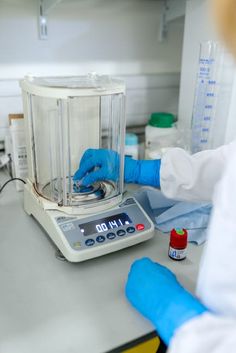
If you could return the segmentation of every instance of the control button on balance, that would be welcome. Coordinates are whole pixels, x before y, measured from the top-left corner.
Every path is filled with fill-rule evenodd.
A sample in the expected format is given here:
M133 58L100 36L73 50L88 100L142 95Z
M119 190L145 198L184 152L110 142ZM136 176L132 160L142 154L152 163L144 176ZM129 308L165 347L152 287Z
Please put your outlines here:
M117 233L118 236L124 236L126 233L126 231L122 229L120 230L118 230Z
M107 239L111 240L115 238L116 237L115 233L111 233L113 232L107 234Z
M135 228L133 227L129 227L125 230L129 233L134 233L135 232Z
M96 242L92 239L88 239L85 241L85 245L88 246L93 246L95 243Z
M140 231L144 230L145 227L144 224L137 224L136 227L137 230Z
M97 236L96 241L99 243L101 243L105 241L105 237L103 236Z

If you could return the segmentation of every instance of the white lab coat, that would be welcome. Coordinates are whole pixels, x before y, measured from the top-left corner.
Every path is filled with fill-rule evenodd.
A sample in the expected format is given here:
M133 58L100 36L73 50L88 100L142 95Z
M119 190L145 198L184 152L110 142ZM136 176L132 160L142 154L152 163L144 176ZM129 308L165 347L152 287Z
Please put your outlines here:
M197 288L197 295L210 311L187 322L177 330L170 344L168 353L217 353L236 352L236 141L230 144L211 151L204 151L192 156L180 149L172 149L166 153L162 161L161 172L161 189L166 196L171 198L192 201L213 201L214 206L208 233L208 240L206 244L200 269Z

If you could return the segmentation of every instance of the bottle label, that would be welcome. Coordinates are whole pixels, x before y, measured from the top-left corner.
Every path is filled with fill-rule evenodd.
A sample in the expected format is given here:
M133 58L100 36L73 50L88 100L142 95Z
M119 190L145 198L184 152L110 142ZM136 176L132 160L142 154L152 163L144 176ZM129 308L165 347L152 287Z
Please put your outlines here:
M182 259L186 258L187 252L187 248L183 249L178 249L172 248L170 245L169 250L169 256L174 259L178 260L182 260Z

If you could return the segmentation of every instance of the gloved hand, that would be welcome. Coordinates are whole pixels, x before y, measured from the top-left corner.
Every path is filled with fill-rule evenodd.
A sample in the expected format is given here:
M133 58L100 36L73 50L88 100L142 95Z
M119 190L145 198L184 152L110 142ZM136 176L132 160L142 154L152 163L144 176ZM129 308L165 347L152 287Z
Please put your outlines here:
M96 181L103 180L110 180L117 181L119 173L119 156L117 152L111 150L99 149L88 149L84 154L80 162L80 165L73 178L74 181L78 180L82 180L82 185L86 186L90 185ZM153 186L156 187L160 187L160 160L150 161L140 161L134 160L129 157L125 157L124 179L126 183L135 183Z
M82 180L82 185L87 186L92 184L97 181L102 180L109 180L116 181L118 177L119 173L119 157L118 153L112 150L98 149L87 149L81 159L79 168L74 175L73 179L74 181L78 180Z
M126 295L127 297L134 307L153 323L156 328L158 333L165 343L168 345L176 329L189 320L207 311L207 309L193 296L181 286L172 272L165 267L157 263L152 262L149 258L143 258L143 259L135 261L131 267L126 286Z

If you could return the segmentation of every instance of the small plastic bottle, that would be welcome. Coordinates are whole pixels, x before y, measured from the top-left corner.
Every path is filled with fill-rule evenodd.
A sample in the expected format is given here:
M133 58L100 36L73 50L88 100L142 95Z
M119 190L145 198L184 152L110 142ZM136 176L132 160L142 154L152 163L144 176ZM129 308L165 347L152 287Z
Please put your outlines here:
M171 233L170 234L170 238L169 249L168 254L171 259L179 261L185 259L187 254L187 250L188 234L186 229L172 229Z
M139 146L138 143L138 137L136 134L132 133L126 133L125 142L125 155L130 156L134 159L138 159Z

